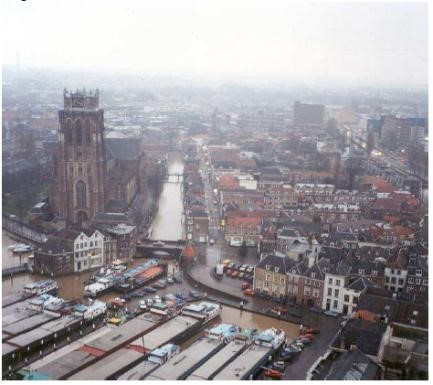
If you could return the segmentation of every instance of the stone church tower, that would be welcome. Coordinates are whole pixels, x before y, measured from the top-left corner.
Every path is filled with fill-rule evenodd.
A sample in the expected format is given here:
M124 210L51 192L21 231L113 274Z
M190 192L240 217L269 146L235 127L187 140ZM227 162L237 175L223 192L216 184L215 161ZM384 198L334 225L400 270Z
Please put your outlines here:
M85 226L96 213L104 211L105 198L104 193L106 174L103 110L99 108L99 93L97 89L95 93L85 91L69 92L64 89L64 109L59 111L59 145L56 169L56 182L54 188L54 207L61 220L65 220L67 225Z

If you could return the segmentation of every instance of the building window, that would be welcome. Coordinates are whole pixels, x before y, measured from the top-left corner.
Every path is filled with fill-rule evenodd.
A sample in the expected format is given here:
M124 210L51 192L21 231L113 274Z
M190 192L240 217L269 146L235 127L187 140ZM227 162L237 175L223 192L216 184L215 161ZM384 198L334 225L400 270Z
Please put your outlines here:
M333 279L331 278L329 278L328 283L332 285L333 283Z
M344 300L345 302L349 302L350 298L349 295L344 295Z
M339 290L337 289L335 289L334 294L335 297L338 297L339 295Z
M78 119L77 118L76 125L76 143L79 145L83 144L82 143L82 128L81 121Z
M84 182L82 181L78 181L76 185L76 197L77 207L80 208L86 208L87 206L87 197L86 186Z
M340 286L340 281L338 278L336 281L336 286Z
M334 300L333 307L334 309L338 307L338 301L336 300Z
M328 288L328 296L331 296L332 294L332 288Z

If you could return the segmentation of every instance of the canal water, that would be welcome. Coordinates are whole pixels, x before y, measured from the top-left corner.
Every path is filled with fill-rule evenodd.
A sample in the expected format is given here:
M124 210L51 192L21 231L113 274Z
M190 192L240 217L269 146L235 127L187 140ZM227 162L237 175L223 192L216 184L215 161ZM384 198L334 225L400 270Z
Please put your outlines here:
M168 175L168 179L165 183L159 201L158 212L151 225L150 239L157 240L177 241L184 238L183 219L183 176L184 164L180 153L170 153L168 159L168 165L167 169Z

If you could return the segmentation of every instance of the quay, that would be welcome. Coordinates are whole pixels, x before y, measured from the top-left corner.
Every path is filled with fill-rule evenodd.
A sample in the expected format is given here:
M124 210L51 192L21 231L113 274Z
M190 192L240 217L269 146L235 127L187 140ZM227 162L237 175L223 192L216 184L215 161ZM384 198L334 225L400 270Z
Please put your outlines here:
M224 342L210 339L206 337L204 337L192 345L184 351L180 353L146 377L145 380L183 380L199 366L220 350L224 346Z
M235 358L249 345L247 341L243 341L236 339L231 341L219 351L216 354L195 370L185 379L188 380L200 380L198 381L210 380L226 366L230 362Z
M156 328L131 342L124 348L112 354L105 356L91 365L71 376L66 378L73 380L95 380L114 379L133 367L146 358L149 352L169 342L177 343L182 342L198 332L203 323L196 319L185 316L179 315L161 324ZM98 347L91 343L89 346Z

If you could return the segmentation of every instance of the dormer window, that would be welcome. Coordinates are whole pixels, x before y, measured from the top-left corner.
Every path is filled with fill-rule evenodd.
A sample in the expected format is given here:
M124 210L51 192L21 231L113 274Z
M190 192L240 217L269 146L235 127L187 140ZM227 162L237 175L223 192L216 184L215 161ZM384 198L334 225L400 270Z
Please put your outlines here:
M271 268L271 265L266 265L265 269L268 270L272 269Z
M316 274L317 273L313 272L311 274L311 278L315 278Z
M276 267L274 268L276 273L280 272L279 271L279 267Z

